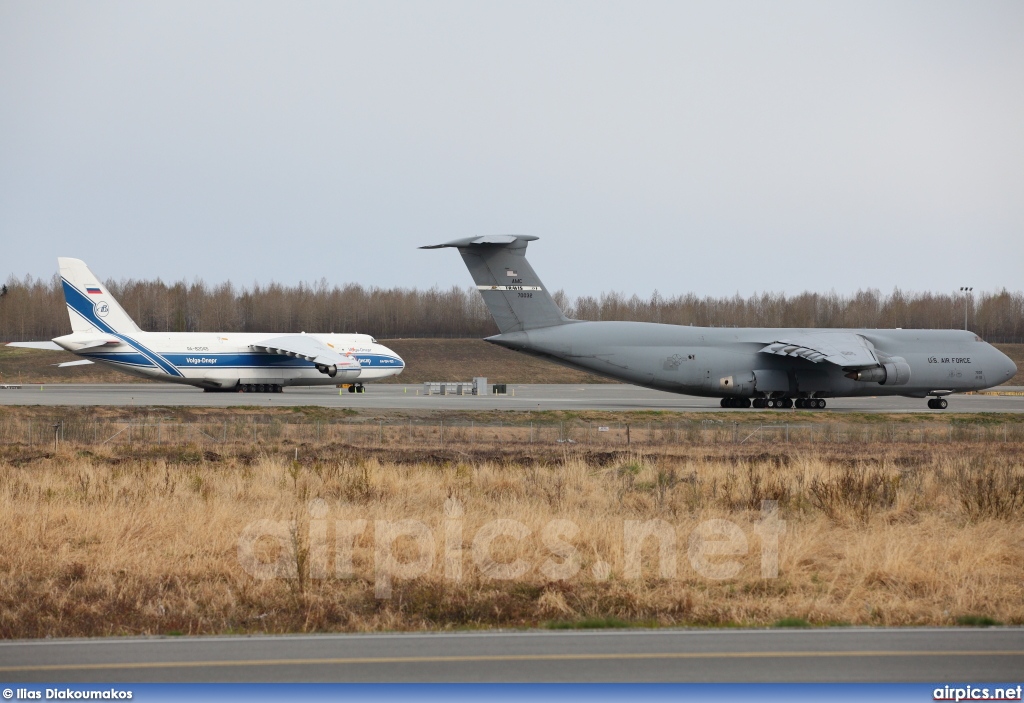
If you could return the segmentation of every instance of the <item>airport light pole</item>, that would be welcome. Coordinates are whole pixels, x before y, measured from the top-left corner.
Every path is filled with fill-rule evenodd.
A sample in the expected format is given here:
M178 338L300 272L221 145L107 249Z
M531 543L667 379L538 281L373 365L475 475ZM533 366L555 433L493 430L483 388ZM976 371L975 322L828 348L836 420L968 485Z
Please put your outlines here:
M973 287L960 286L960 292L964 294L965 301L964 306L964 330L968 330L968 301L972 299L972 295Z

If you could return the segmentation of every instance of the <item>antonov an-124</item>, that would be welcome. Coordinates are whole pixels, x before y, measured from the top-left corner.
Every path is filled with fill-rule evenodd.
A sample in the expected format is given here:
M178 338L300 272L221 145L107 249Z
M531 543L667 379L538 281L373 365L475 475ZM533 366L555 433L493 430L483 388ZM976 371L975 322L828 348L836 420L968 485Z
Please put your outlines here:
M366 334L288 334L215 332L193 333L147 332L140 329L82 260L60 257L58 261L72 332L48 342L19 342L7 346L68 351L83 358L59 366L99 363L130 374L154 380L191 385L211 391L280 392L285 386L348 385L350 391L362 391L364 383L399 374L405 367L401 357Z

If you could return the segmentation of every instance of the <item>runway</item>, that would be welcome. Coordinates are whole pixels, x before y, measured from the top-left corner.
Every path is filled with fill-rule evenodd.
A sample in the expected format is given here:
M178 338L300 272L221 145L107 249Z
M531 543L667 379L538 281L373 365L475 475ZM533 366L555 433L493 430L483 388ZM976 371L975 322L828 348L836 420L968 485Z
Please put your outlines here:
M0 678L8 681L63 682L263 681L306 682L499 682L504 681L595 682L848 682L991 681L1019 682L1024 666L1024 629L843 629L813 630L685 630L280 636L13 641L0 643Z
M564 385L509 385L507 395L471 396L424 395L422 384L411 385L383 384L367 386L367 392L360 394L343 392L333 387L289 387L282 393L205 393L196 388L172 384L138 383L133 384L68 384L28 385L17 388L0 388L0 405L87 406L175 406L220 407L244 406L271 407L314 406L377 410L502 410L525 411L567 410L715 412L772 412L782 414L797 412L868 413L982 413L1024 413L1024 395L955 395L949 397L949 408L944 411L928 411L925 400L897 397L831 398L825 411L770 410L723 410L715 399L679 395L622 384ZM1002 390L1021 391L1016 387Z

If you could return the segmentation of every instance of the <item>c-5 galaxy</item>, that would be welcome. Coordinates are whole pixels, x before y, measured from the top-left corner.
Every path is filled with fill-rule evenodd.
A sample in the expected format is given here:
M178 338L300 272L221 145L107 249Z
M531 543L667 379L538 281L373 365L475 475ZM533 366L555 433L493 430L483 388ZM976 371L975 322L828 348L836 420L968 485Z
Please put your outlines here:
M582 321L565 318L524 256L528 244L536 236L496 235L455 240L421 249L458 248L501 333L485 341L577 369L634 384L687 395L721 398L722 408L789 408L820 409L826 407L826 398L893 395L928 399L930 409L944 409L950 394L987 388L1007 381L1017 373L1012 360L971 332L953 330L875 329L718 328L624 321Z

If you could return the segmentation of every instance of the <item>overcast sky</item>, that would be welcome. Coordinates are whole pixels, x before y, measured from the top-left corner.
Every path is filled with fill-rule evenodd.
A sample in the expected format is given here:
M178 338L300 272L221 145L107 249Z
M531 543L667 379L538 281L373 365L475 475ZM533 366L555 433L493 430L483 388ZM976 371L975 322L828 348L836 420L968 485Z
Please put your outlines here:
M1024 2L551 2L13 2L0 3L0 274L52 276L57 255L83 257L101 278L297 283L321 279L372 286L465 286L473 283L455 251L419 251L415 247L473 235L515 233L538 235L528 254L547 287L578 295L609 291L666 295L878 289L946 292L965 284L986 290L1024 287Z

